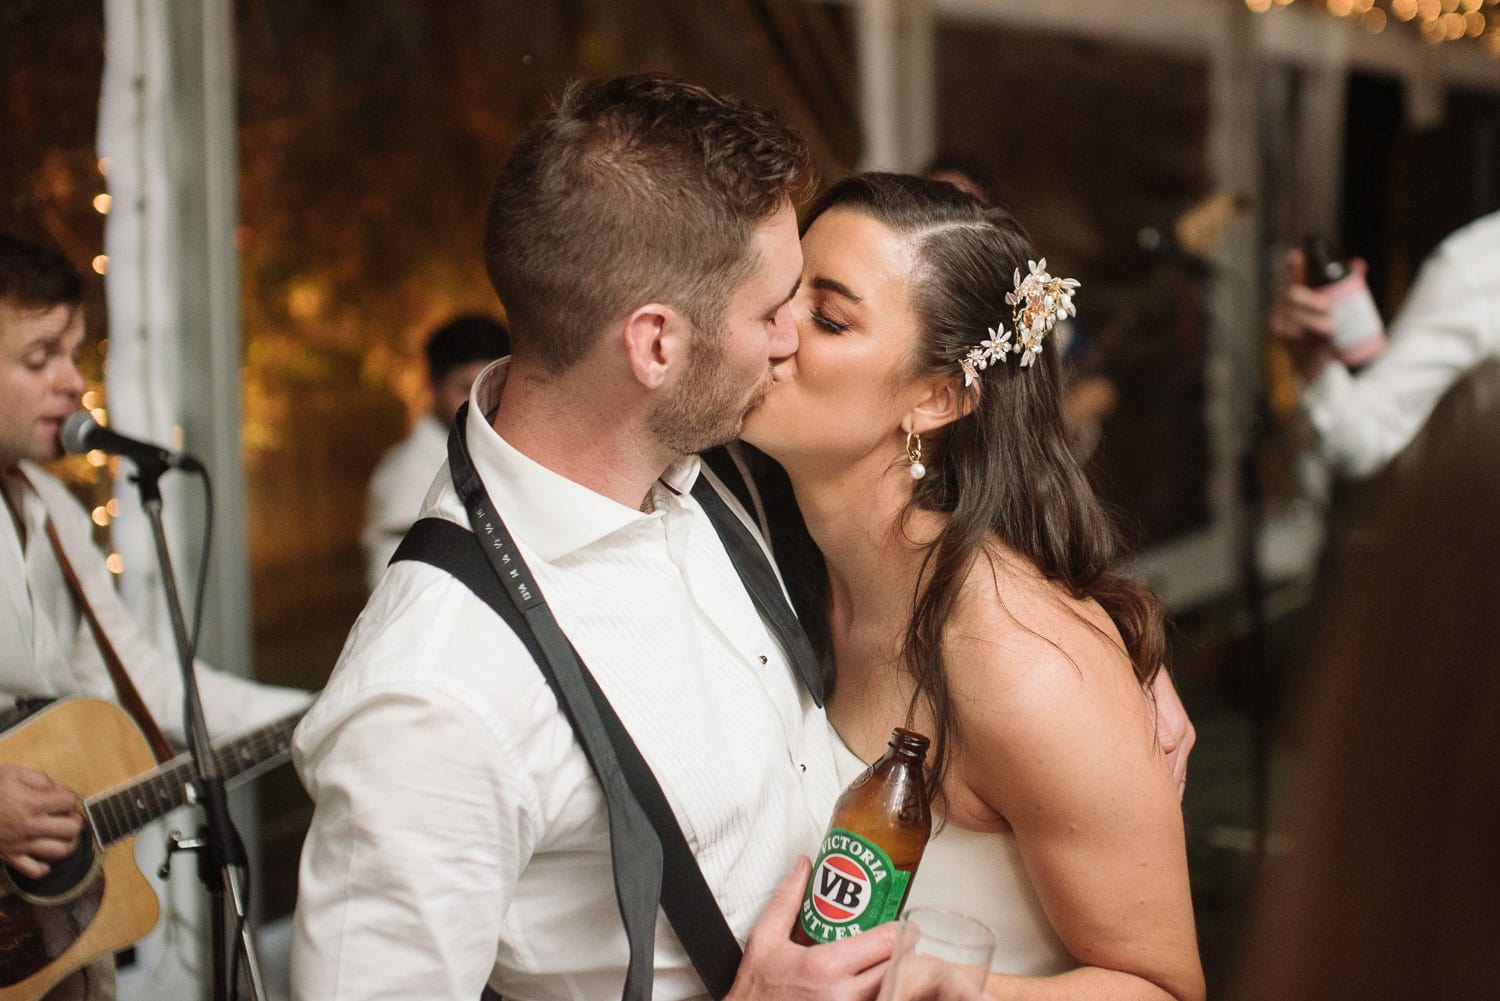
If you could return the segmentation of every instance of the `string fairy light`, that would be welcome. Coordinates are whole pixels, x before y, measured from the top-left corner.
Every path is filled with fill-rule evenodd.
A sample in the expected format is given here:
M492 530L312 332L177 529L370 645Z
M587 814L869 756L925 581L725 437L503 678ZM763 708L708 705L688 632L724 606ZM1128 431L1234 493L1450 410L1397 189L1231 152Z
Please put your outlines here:
M1298 6L1319 9L1332 16L1355 21L1368 32L1377 34L1396 24L1411 24L1426 42L1434 45L1463 40L1476 40L1488 55L1500 59L1500 0L1244 0L1246 7L1254 13L1266 13L1274 7Z

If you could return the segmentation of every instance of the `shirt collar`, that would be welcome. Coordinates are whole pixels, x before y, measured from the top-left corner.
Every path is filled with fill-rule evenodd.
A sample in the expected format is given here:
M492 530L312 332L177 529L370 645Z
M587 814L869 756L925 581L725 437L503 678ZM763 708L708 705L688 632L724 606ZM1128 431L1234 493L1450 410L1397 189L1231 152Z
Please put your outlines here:
M649 515L619 503L549 469L518 451L496 432L490 422L498 405L509 359L496 360L479 375L472 388L466 427L469 453L494 504L514 536L550 563L625 529L639 526L661 517L662 491L657 490L658 513ZM673 493L686 495L696 480L702 463L695 455L674 462L662 475L662 481Z

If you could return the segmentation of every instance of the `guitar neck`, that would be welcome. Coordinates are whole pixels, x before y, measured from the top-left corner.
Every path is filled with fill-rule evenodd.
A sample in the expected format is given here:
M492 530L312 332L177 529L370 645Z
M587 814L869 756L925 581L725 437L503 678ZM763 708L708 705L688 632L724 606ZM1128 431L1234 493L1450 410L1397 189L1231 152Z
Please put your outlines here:
M106 847L132 834L150 822L189 802L188 788L198 775L190 754L182 754L123 786L89 799L85 804L101 845ZM302 716L300 712L236 738L214 746L214 755L221 775L229 788L240 784L288 760L292 732Z

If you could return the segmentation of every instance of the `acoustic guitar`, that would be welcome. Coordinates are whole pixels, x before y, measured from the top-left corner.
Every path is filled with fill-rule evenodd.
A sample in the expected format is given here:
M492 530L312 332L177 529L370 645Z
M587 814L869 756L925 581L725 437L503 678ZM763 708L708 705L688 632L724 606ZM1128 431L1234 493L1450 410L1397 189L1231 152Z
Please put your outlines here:
M160 913L157 896L135 863L135 835L143 826L192 801L191 785L197 773L188 754L158 765L135 722L120 708L97 699L74 699L52 703L0 735L0 764L21 764L41 771L79 795L85 822L75 852L36 881L0 865L0 1001L35 1001L72 970L142 939L154 926ZM291 733L301 717L301 712L215 746L214 752L226 785L238 785L289 759Z

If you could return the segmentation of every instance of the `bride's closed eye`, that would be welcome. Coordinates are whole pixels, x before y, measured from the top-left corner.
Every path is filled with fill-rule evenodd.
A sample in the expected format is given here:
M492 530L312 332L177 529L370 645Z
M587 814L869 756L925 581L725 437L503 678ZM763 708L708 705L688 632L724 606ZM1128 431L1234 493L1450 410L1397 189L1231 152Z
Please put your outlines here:
M849 324L836 320L829 316L818 306L812 306L809 312L810 320L820 328L827 332L837 334L843 333L849 329Z

